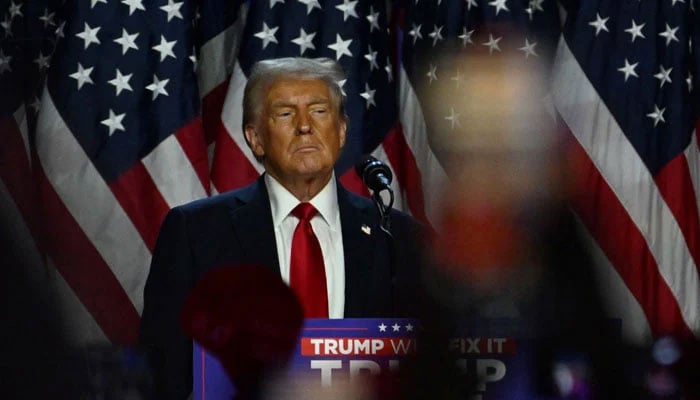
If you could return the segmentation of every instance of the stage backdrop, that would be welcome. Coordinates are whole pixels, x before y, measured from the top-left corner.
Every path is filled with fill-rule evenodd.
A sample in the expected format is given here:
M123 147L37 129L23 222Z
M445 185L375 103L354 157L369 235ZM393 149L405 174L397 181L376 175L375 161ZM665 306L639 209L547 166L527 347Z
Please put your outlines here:
M38 284L52 286L64 310L66 326L77 343L135 343L142 306L142 292L160 223L170 207L250 183L262 171L245 146L240 125L241 92L251 65L258 59L285 56L324 56L340 61L349 76L341 84L347 97L350 125L349 140L337 170L343 181L356 191L364 191L349 167L365 152L390 164L395 174L396 206L431 224L437 216L436 201L445 182L445 170L428 139L430 132L458 129L461 123L448 98L442 105L443 117L426 122L421 88L436 81L458 82L470 71L448 76L432 51L452 45L454 52L485 47L494 55L507 50L519 52L524 61L540 59L549 69L549 97L531 99L549 104L552 115L566 130L580 179L580 193L573 205L598 257L612 316L623 316L623 336L640 341L672 333L685 336L700 335L700 227L697 192L700 170L697 138L700 37L696 0L627 1L483 0L362 1L338 0L202 1L152 0L91 1L11 0L0 9L0 161L0 188L4 236L36 273Z

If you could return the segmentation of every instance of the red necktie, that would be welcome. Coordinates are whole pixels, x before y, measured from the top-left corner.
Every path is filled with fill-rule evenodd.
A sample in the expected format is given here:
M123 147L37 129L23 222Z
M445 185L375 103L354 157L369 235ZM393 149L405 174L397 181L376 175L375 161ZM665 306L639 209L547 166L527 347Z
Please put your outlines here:
M299 298L303 309L305 318L328 318L328 305L325 270L322 252L319 242L313 231L310 221L318 212L310 203L301 203L290 212L300 220L294 232L292 240L290 270L290 285Z

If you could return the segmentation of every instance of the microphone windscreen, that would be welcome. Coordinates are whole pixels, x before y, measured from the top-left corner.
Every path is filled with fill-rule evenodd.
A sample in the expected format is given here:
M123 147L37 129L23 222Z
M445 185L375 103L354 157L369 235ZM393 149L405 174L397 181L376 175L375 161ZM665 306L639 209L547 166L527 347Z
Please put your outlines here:
M390 168L380 160L370 155L368 155L355 165L356 172L367 186L374 191L381 190L385 185L389 185L393 179L393 175Z
M181 314L181 327L198 343L219 359L231 379L238 384L252 383L266 372L284 367L291 357L303 322L303 312L300 304L293 292L282 280L280 276L268 268L249 265L227 265L210 270L195 286L186 299Z

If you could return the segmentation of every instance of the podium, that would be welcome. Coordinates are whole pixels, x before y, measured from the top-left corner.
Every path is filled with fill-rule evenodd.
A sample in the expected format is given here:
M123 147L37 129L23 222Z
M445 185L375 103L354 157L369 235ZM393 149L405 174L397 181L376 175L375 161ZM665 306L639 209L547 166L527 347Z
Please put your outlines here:
M420 343L417 339L421 328L417 321L412 319L386 318L352 319L309 319L305 321L289 366L290 372L302 374L316 384L332 388L334 383L352 381L364 374L378 374L386 370L401 368L401 363L419 350ZM532 370L533 350L526 340L521 340L514 337L493 335L490 329L475 335L457 334L444 344L455 356L454 361L458 371L479 377L473 399L536 399L530 374ZM230 400L235 393L235 389L218 360L195 342L193 348L193 400ZM511 333L513 329L505 329Z

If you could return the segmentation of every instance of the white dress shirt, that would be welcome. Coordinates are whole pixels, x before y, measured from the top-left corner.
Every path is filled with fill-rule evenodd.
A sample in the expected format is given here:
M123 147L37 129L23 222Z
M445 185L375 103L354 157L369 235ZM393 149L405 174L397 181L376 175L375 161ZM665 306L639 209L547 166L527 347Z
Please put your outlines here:
M312 228L320 243L325 267L329 318L344 318L344 296L345 282L343 241L337 195L336 181L334 174L327 185L313 198L309 201L319 212L311 220ZM264 179L269 196L281 275L284 282L289 285L290 279L290 265L292 238L299 219L291 214L292 210L301 202L269 174L265 174Z

